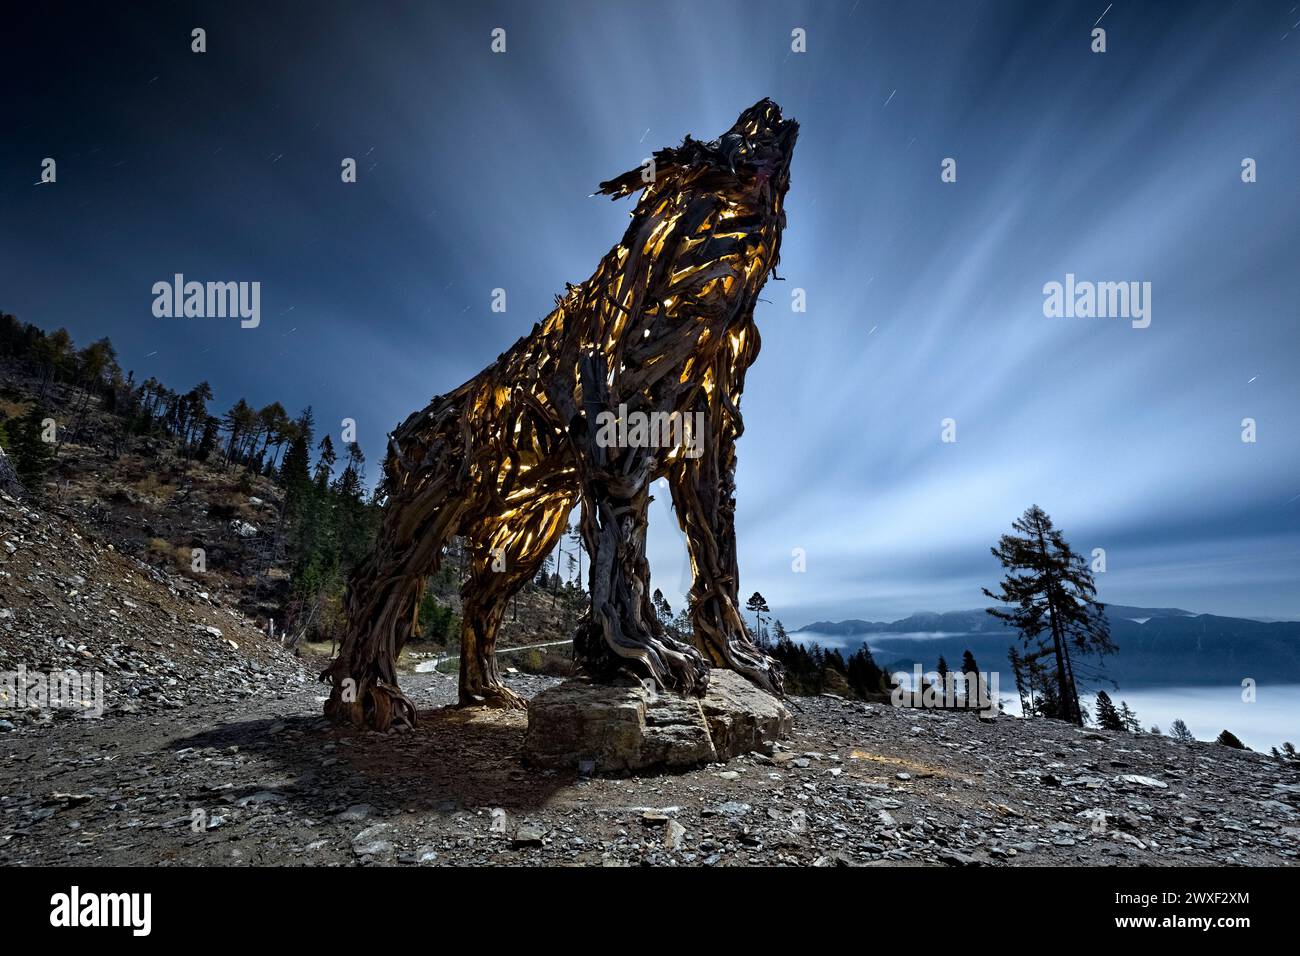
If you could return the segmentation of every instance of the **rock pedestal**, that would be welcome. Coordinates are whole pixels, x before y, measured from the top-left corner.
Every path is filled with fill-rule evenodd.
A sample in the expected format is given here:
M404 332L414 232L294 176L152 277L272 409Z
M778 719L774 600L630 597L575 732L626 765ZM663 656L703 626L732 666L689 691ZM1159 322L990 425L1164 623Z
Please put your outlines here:
M602 685L575 678L539 693L528 704L528 727L524 744L524 757L532 766L581 769L591 772L629 772L657 767L685 768L711 762L721 762L754 750L770 752L773 742L791 731L791 714L781 702L731 670L711 670L706 695L700 699L657 692L646 684Z

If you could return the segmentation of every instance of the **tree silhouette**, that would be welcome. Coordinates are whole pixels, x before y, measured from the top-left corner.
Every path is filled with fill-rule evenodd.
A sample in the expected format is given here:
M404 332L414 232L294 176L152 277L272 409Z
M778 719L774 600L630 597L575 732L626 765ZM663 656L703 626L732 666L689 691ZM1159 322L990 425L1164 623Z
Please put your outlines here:
M947 698L947 691L949 684L949 677L950 669L944 656L940 654L936 668L937 680L936 685L943 699L946 704L952 704Z
M1090 654L1103 655L1117 650L1111 640L1103 603L1098 602L1092 575L1083 559L1071 549L1043 509L1034 504L1012 524L1017 534L1004 534L991 552L1008 572L997 593L983 588L984 595L1014 607L1009 610L989 608L987 613L1016 627L1026 648L1028 660L1048 659L1053 664L1056 716L1081 726L1083 721L1075 674L1075 656Z
M1132 733L1137 734L1142 733L1142 729L1141 724L1135 713L1125 701L1120 701L1119 716L1125 730Z
M991 700L987 686L972 652L967 648L963 654L961 670L964 680L967 707L973 709L979 708L982 701L988 701L989 705L997 706L999 702Z
M584 552L581 529L577 521L568 528L568 536L573 545L574 551L577 557L577 581L579 589L583 589L582 577L583 573L582 562Z
M652 604L661 623L667 626L673 619L673 613L669 604L663 594L661 589L657 588L653 591L652 600Z
M45 441L46 433L44 422L49 416L43 407L38 403L32 405L25 416L10 428L10 445L7 449L14 469L27 490L34 495L39 495L42 481L53 465L54 457L51 444Z
M1225 728L1218 736L1215 742L1218 744L1235 749L1248 749L1238 737Z
M1119 732L1127 729L1110 696L1103 690L1097 694L1095 719L1098 726L1102 729Z
M762 614L766 613L770 611L765 599L757 590L747 601L746 608L755 614L756 620L756 640L761 643L763 641Z

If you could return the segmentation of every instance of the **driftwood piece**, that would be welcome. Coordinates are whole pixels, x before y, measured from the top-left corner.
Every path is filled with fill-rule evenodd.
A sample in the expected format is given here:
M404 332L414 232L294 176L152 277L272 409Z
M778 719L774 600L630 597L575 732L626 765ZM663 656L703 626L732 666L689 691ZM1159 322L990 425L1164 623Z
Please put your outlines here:
M471 568L463 594L459 703L518 707L523 703L499 681L494 655L495 636L509 598L532 577L559 541L574 504L581 504L581 533L588 554L591 608L575 636L575 659L582 670L601 680L626 672L673 691L703 693L710 665L734 669L765 690L781 693L781 668L750 641L740 614L734 516L735 443L743 429L739 407L745 372L761 346L752 314L759 292L778 262L790 160L799 128L766 99L743 112L732 129L711 143L692 140L654 153L654 168L639 167L600 185L600 192L616 199L641 191L628 231L585 283L569 287L553 312L476 377L410 416L390 437L382 491L386 499L374 553L353 573L346 600L348 626L338 657L321 677L333 682L326 715L379 729L414 720L414 709L398 689L394 661L413 631L422 590L450 537L463 534L471 544ZM651 605L645 546L650 484L660 476L668 480L695 571L690 610L697 646L684 645L664 632ZM611 416L626 422L651 413L700 424L674 441L609 440Z

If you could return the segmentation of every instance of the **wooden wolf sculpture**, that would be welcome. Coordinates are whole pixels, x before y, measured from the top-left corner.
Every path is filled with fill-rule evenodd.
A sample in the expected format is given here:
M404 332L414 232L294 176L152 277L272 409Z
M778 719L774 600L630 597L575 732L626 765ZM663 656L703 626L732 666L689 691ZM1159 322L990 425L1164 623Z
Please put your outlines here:
M347 627L339 656L321 676L334 684L324 712L333 719L379 729L414 720L414 709L398 688L394 662L413 629L426 578L437 569L444 544L455 534L467 538L472 558L462 597L459 703L522 707L522 701L499 681L494 654L495 636L510 597L531 578L559 542L574 504L581 504L580 530L590 559L590 610L575 635L575 658L581 670L602 681L624 672L680 693L703 693L710 665L733 669L764 689L781 694L781 667L750 642L739 609L734 510L735 444L743 429L739 405L745 374L761 347L753 313L760 290L778 263L790 162L799 127L766 98L743 112L733 127L712 143L686 138L680 147L659 150L647 164L601 184L599 191L616 199L641 191L628 231L584 284L568 287L553 312L476 377L410 416L390 437L381 493L386 497L374 553L352 574L346 598ZM689 609L696 647L668 636L651 605L645 543L650 486L664 476L687 541L694 576ZM611 442L598 421L631 420L640 412L704 422L703 433L667 448L642 441Z

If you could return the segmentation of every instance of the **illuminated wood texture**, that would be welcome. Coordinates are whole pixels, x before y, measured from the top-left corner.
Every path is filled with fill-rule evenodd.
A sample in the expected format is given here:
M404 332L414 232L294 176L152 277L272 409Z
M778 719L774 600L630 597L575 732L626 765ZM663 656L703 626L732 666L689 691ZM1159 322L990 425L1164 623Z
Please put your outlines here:
M532 577L559 541L573 505L581 505L580 529L590 560L590 610L575 635L575 658L581 670L602 681L626 672L680 693L702 693L710 666L734 669L765 689L781 693L780 666L751 642L741 617L734 519L735 444L744 429L739 406L746 370L759 353L760 337L752 316L759 292L778 263L790 159L799 128L767 99L744 111L730 131L708 144L691 139L655 153L653 168L639 167L600 185L600 193L618 198L641 192L626 233L585 283L567 287L553 311L478 376L411 415L390 437L382 490L385 502L375 550L348 582L347 627L339 656L321 677L333 683L326 715L381 730L396 722L414 723L414 709L398 688L394 661L413 631L425 578L435 571L448 538L463 534L473 555L463 597L459 694L461 705L523 706L499 678L494 657L495 635L510 597ZM689 600L695 647L666 634L652 607L645 544L651 483L665 477L689 548L694 578ZM618 413L621 405L628 413L702 413L704 428L689 447L626 447L598 441L600 412Z

